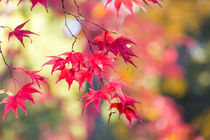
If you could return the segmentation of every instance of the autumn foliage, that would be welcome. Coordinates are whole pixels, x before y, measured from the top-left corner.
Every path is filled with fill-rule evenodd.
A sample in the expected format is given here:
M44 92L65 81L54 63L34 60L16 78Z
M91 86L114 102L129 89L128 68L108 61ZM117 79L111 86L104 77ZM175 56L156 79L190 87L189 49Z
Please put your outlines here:
M127 67L138 67L134 64L133 59L139 60L139 57L131 50L136 44L125 36L113 37L113 32L103 29L103 34L96 36L91 40L88 39L89 47L89 53L79 52L75 52L72 48L72 52L65 52L56 56L48 56L50 60L42 64L42 68L48 65L52 66L51 74L53 75L55 72L59 74L57 81L54 81L57 83L62 80L65 80L68 84L68 89L70 89L73 81L78 82L80 92L86 80L91 86L88 92L84 93L80 98L80 100L84 100L84 105L82 111L82 115L89 104L93 103L95 107L98 112L100 111L100 103L104 101L108 102L110 107L107 111L110 111L110 118L112 114L111 110L115 108L119 113L119 119L121 114L125 114L126 119L129 121L129 127L131 127L131 123L133 119L139 120L142 124L143 123L138 113L135 105L141 103L134 98L129 96L123 91L122 87L129 87L126 83L121 81L122 78L112 79L114 80L109 81L109 71L111 70L115 72L115 67L114 63L122 58L127 65ZM20 89L15 95L9 96L2 100L0 104L6 104L4 110L3 119L5 119L7 113L12 109L17 119L18 115L18 107L24 110L26 116L27 114L27 108L25 102L27 100L31 101L34 105L33 93L41 93L37 88L41 88L41 84L48 84L48 79L38 74L42 70L33 71L27 70L24 68L13 68L8 66L8 69L10 72L14 83L15 91L18 85ZM114 5L117 11L117 15L119 16L119 10L123 4L133 15L133 3L137 4L145 11L143 4L153 3L159 5L158 1L154 0L115 0ZM29 35L38 35L38 34L28 30L22 29L29 21L29 20L19 25L13 30L10 31L8 35L8 40L13 37L15 37L20 41L25 49L24 38L28 38L32 41ZM12 75L13 71L22 71L32 80L20 87L18 80ZM38 4L41 4L46 10L48 13L47 0L30 0L32 5L31 10ZM98 85L100 84L103 86L100 88L94 89L93 84L93 80L94 76L98 78ZM78 15L73 15L79 23L83 26L81 15L78 10ZM64 1L62 7L65 14L71 15L71 13L66 12L64 6ZM112 0L108 0L105 6L106 8ZM85 28L83 28L83 32L87 39ZM106 76L108 80L104 81L103 76ZM18 4L25 2L20 0ZM77 37L73 36L76 42ZM74 48L74 42L71 47ZM94 24L97 26L101 27L100 25ZM76 2L74 3L78 6ZM8 64L5 62L6 66ZM72 34L70 30L70 34Z

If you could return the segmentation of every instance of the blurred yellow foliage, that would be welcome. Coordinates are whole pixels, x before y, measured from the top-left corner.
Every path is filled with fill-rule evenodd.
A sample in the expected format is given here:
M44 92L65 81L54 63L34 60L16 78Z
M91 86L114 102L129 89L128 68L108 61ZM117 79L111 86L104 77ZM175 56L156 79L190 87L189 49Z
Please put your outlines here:
M195 120L194 118L193 123L196 128L200 128L201 134L206 140L209 139L210 139L210 132L209 134L210 126L210 108L207 109L200 114L199 116L195 117Z
M173 77L172 78L168 78L164 80L163 85L163 91L174 96L175 96L179 98L181 98L185 95L186 91L187 85L186 81L183 78Z
M169 34L178 35L183 35L186 30L191 32L195 32L199 31L200 26L203 20L210 15L210 1L208 0L165 0L161 2L162 6L164 9L156 7L152 8L153 9L147 13L149 14L143 14L144 18L153 22L157 22L163 24L166 28L169 33Z

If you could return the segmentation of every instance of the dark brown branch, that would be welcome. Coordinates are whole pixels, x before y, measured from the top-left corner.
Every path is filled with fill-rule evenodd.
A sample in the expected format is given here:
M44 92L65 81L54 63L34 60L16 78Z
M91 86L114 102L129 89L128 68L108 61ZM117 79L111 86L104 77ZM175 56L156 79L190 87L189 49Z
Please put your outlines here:
M102 26L93 22L86 19L85 20L85 21L90 23L98 27L104 31L107 32L105 31L109 31Z
M62 9L65 10L64 0L62 0Z
M74 4L76 5L78 14L81 16L83 15L81 14L80 11L79 5L78 5L76 0L74 0Z
M74 46L76 42L77 38L71 31L67 24L66 15L65 13L65 25L67 28L72 37L74 37L74 40L72 44L72 52L74 52Z
M64 0L62 0L62 8L65 15L65 25L68 30L68 32L72 35L70 36L74 37L74 40L72 44L72 52L74 52L74 46L78 38L73 34L69 27L67 23L67 15L66 17L67 12L65 10ZM69 12L69 14L70 14L70 13ZM73 15L72 14L72 16L73 16Z

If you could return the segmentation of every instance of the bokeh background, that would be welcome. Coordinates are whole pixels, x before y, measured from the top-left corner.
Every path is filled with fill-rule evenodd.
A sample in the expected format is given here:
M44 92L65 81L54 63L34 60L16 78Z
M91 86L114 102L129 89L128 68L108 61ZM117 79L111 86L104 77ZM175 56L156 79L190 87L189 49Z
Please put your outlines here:
M111 77L125 77L122 79L134 88L124 89L127 94L134 97L142 103L137 106L139 113L144 122L144 127L137 121L133 121L132 129L129 129L127 120L122 116L120 120L117 119L118 114L113 115L109 127L107 124L109 113L106 109L110 108L106 102L101 103L101 112L99 115L93 105L89 105L82 117L82 111L83 101L78 101L78 99L87 89L89 85L84 85L83 92L78 92L78 83L74 83L69 91L68 86L64 81L55 84L58 75L50 75L50 66L44 67L40 74L48 78L49 86L43 86L42 90L45 94L41 95L37 94L34 95L36 106L27 101L28 116L26 118L23 111L19 110L19 117L17 120L11 110L5 120L0 120L0 139L3 140L210 140L210 20L210 0L166 0L160 1L162 8L155 5L146 6L147 11L146 13L137 6L134 7L134 16L130 15L129 11L122 6L119 18L117 18L113 3L104 8L106 1L96 0L77 0L84 18L103 26L108 30L117 32L116 36L124 35L134 41L137 45L131 49L140 57L132 60L137 64L137 68L124 64L122 60L115 64L116 68L116 72L111 73ZM74 40L68 32L64 24L64 17L61 6L61 0L48 0L48 14L43 6L38 5L30 12L31 2L25 1L17 7L18 0L10 0L8 4L4 0L0 2L0 26L8 26L13 29L18 25L30 19L30 21L24 28L39 34L40 36L30 35L33 41L32 44L28 38L24 40L26 47L24 49L14 36L8 43L8 34L9 30L0 28L0 39L2 42L2 49L7 61L11 66L22 67L32 70L37 70L41 69L42 64L49 60L46 56L58 55L67 51L71 51L71 45ZM67 20L68 25L73 33L79 37L75 49L78 51L88 51L86 39L82 33L80 25L74 18L69 16ZM14 88L8 71L1 58L0 61L0 89L7 89L14 93ZM96 26L85 23L88 29L88 36L91 38L102 33ZM76 13L76 7L72 0L65 0L66 10ZM28 80L22 72L15 72L15 77L23 82ZM0 105L0 116L3 115L4 104ZM7 95L0 94L0 101ZM95 85L99 82L95 80Z

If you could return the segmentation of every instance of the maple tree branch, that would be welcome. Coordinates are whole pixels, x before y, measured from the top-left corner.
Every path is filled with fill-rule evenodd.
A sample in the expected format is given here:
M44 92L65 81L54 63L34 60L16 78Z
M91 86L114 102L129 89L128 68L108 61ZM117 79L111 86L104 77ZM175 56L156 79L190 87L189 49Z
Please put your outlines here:
M99 42L100 43L96 43L92 42L89 38L88 40L87 34L85 30L88 30L83 22L84 21L88 22L99 28L104 31L109 31L102 26L89 20L84 18L82 14L81 15L80 10L79 5L78 5L76 0L74 0L74 4L76 5L77 9L77 14L79 15L74 14L70 12L66 11L65 7L64 0L62 0L62 7L65 15L67 14L75 18L79 23L85 36L88 41L89 44L97 45L101 43ZM71 32L70 29L69 32ZM116 32L111 32L114 33Z
M91 52L93 53L93 50L91 44L96 44L94 43L88 39L85 29L86 28L84 24L82 22L83 19L82 16L78 16L66 11L64 11L64 13L72 16L78 21L80 25L84 35L85 35L86 38L88 42ZM67 27L70 32L71 32L69 28ZM74 36L75 38L77 37L75 36ZM61 0L63 1L65 0Z
M74 17L75 18L76 17L80 17L72 13L65 11L64 12L64 13Z
M62 0L62 8L65 15L65 19L64 19L65 21L65 25L68 31L71 35L73 38L74 36L74 40L72 44L72 52L74 52L74 47L76 42L78 38L73 34L69 27L67 23L67 15L66 17L67 12L65 10L64 0Z
M75 4L77 8L77 12L81 19L82 20L84 20L96 26L105 31L109 31L100 25L88 20L84 18L80 12L80 8L79 5L78 5L76 0L74 0L74 4Z
M0 53L2 57L4 63L9 71L10 74L15 88L15 93L16 91L16 87L15 80L17 79L14 78L12 70L15 70L17 68L13 67L13 68L9 66L9 65L6 60L4 54L3 54L1 46L2 42L0 40Z
M84 26L81 26L83 32L88 42L89 47L91 51L91 53L94 53L91 45L91 42L88 38L86 32L84 28Z
M64 0L62 0L62 9L65 10Z
M89 19L85 19L85 21L90 23L98 27L104 31L105 31L105 32L109 30L106 29L102 26L98 24L88 20Z
M65 25L72 37L74 37L74 40L72 44L72 52L74 52L74 46L76 42L77 38L78 39L71 31L67 23L67 19L66 18L67 18L65 13L65 24Z
M2 57L4 63L8 69L12 78L13 78L12 70L16 68L11 68L7 62L6 61L5 56L4 56L2 51L1 44L2 42L0 40L0 53Z
M81 15L80 10L79 5L78 5L76 0L74 0L74 4L76 5L77 9L79 15L82 16L82 13Z

